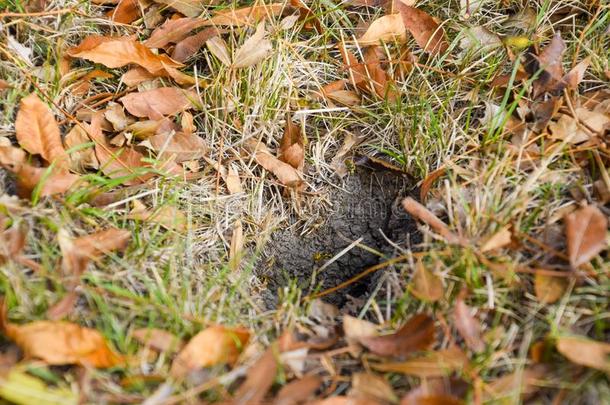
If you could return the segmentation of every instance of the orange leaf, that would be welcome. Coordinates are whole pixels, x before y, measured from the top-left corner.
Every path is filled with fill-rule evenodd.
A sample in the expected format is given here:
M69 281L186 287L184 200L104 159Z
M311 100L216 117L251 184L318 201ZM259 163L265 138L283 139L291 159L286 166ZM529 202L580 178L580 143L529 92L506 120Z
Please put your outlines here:
M21 100L20 108L15 122L16 136L19 143L25 150L32 154L40 154L47 162L51 163L55 162L57 167L64 168L68 167L67 155L62 145L59 127L55 120L54 115L46 104L41 101L35 93L32 93Z
M303 169L304 159L303 138L300 127L299 127L292 122L290 115L287 115L286 120L286 124L283 136L281 140L279 149L280 153L279 159L284 162L287 163L296 169L301 171Z
M110 19L115 22L123 24L129 24L136 20L140 17L140 8L138 0L120 0L117 6L107 14Z
M58 194L63 194L74 186L80 179L79 175L71 174L66 171L56 170L52 170L49 168L40 168L23 164L16 173L17 177L17 182L18 192L20 196L29 196L32 191L39 186L39 195L42 197Z
M177 337L171 333L160 329L150 328L135 329L132 334L135 339L141 343L154 349L161 352L172 352L181 349L185 344Z
M610 374L610 343L593 341L584 337L574 336L564 336L558 338L556 345L558 351L572 362L576 364L600 370Z
M187 134L180 132L175 133L165 133L152 136L148 140L154 151L158 153L157 157L164 156L172 156L176 162L181 162L196 159L203 157L207 150L206 142L199 136L192 134Z
M536 272L534 282L535 293L537 298L541 303L552 304L561 298L567 289L567 280L562 277L555 277Z
M288 164L281 161L272 155L268 150L265 145L258 143L254 140L246 143L246 147L250 152L254 153L254 157L257 163L267 170L274 174L282 184L289 187L298 186L303 183L301 176L297 170Z
M144 45L138 42L132 37L125 38L117 37L89 36L82 41L78 46L72 48L67 51L69 56L83 58L93 62L102 64L110 68L116 68L125 66L131 64L136 64L144 68L154 75L168 75L167 68L177 68L183 65L173 60L166 55L159 55L154 53Z
M397 13L398 14L391 14L383 16L373 21L364 34L358 39L358 43L362 46L374 45L378 45L380 41L386 41L395 40L404 41L406 37L406 31L401 14Z
M596 206L590 205L577 210L567 215L565 219L566 227L566 234L570 263L574 269L586 263L607 247L607 238L608 219Z
M426 268L422 262L418 260L415 272L413 276L411 284L409 286L409 291L418 298L424 301L435 302L442 298L444 291L442 281L439 277Z
M203 368L226 363L233 364L249 339L250 333L246 330L242 328L228 328L221 326L211 326L195 335L173 361L170 373L175 378L181 378L185 376L190 372Z
M115 366L123 362L123 359L112 351L101 334L95 330L67 322L37 321L22 325L13 324L8 321L5 304L3 301L0 321L3 332L23 350L25 356L31 358L38 358L51 365L59 365L76 364L103 368Z
M360 343L374 353L383 356L403 356L412 352L427 349L434 343L434 339L435 329L433 320L425 314L418 314L407 321L396 333L384 336L364 337L359 339Z
M144 42L144 45L150 48L162 48L171 43L176 43L181 41L186 38L191 31L205 24L205 20L196 18L180 18L176 19L167 19L164 24L154 30L148 40Z
M438 351L430 352L425 355L408 360L404 362L396 363L387 363L379 364L372 366L377 370L389 372L397 372L415 376L422 378L427 377L443 377L452 374L454 371L463 369L468 364L468 358L458 347L453 347L448 349Z
M175 61L183 62L194 55L208 40L225 32L224 30L220 30L215 27L209 27L178 42L173 50L172 57Z

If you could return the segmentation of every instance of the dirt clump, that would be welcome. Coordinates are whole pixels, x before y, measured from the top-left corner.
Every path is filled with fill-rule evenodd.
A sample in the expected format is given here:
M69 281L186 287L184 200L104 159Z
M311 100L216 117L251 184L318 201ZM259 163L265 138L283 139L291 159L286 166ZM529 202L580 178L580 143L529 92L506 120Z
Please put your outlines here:
M264 276L267 280L267 305L274 306L277 302L277 291L287 284L295 278L305 293L324 290L336 286L393 255L395 249L387 240L400 244L404 243L411 235L411 242L416 231L415 223L401 208L400 201L413 192L413 182L403 175L393 171L358 167L354 173L345 178L343 187L332 192L330 198L334 206L325 214L326 220L317 230L306 235L300 235L297 229L289 228L275 232L269 245ZM325 296L325 300L341 306L350 297L362 297L372 290L374 282L379 278L372 274L335 293ZM352 243L361 238L360 242L330 264L328 262ZM381 257L372 251L382 253Z

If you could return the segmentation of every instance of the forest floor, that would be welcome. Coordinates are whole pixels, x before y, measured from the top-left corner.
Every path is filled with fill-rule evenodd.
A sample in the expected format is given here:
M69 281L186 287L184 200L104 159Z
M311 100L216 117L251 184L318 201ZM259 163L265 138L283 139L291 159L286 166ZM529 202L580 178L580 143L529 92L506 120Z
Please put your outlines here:
M383 0L239 2L178 0L0 0L0 277L2 345L0 356L0 397L17 404L124 403L426 404L495 403L602 404L610 398L610 256L608 252L610 204L610 6L600 1Z

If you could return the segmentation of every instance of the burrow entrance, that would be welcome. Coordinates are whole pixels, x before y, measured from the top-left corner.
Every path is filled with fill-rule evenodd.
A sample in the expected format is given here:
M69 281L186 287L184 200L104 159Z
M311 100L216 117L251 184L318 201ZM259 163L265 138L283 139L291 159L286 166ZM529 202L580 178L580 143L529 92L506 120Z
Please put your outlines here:
M414 192L413 181L403 174L385 169L365 167L358 167L355 172L344 179L343 188L332 191L330 196L333 206L326 215L326 220L322 226L309 234L301 235L296 229L279 230L274 233L267 249L266 266L263 266L268 288L265 300L270 307L276 307L278 290L295 279L306 294L311 291L322 291L336 286L386 259L373 252L382 253L387 259L395 254L395 248L388 240L401 245L409 238L413 243L417 230L414 222L401 207L400 200ZM374 288L378 275L372 274L341 290L324 297L325 301L341 306L351 297L356 298L365 296ZM360 238L359 243L329 265L329 261Z

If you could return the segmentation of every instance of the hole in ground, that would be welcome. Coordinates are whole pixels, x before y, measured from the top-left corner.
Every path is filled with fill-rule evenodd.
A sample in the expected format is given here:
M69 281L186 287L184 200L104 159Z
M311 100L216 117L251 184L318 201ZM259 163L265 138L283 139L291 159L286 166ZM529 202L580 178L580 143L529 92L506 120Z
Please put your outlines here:
M399 245L417 238L416 224L402 209L400 201L414 191L413 182L406 176L392 171L358 167L355 173L345 179L343 189L334 190L330 196L333 206L321 227L306 235L300 235L293 229L278 230L273 235L267 249L267 260L263 276L268 282L265 299L267 306L274 309L278 302L277 292L296 278L305 295L314 291L322 291L336 286L361 273L365 270L393 256L395 249L384 236ZM369 295L380 276L372 274L355 283L323 298L327 301L342 307L350 297L355 298ZM327 263L352 243L362 237L362 241L330 264Z

